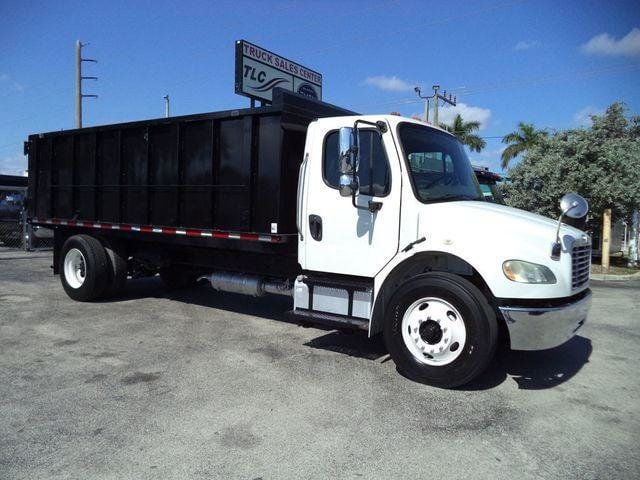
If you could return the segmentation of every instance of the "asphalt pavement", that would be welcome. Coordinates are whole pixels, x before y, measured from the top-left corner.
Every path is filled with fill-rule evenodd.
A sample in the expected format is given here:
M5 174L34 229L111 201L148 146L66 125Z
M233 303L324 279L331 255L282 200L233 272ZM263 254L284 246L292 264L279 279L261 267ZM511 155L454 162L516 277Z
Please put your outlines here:
M503 352L477 382L457 390L443 390L414 383L399 375L379 339L302 326L290 322L285 314L290 305L281 297L258 299L214 292L205 284L187 292L171 293L155 278L129 281L126 295L117 300L98 303L76 303L67 297L51 271L51 252L28 253L0 248L0 479L271 479L296 478L621 479L640 479L640 281L593 283L594 301L588 322L579 335L561 347L543 352Z

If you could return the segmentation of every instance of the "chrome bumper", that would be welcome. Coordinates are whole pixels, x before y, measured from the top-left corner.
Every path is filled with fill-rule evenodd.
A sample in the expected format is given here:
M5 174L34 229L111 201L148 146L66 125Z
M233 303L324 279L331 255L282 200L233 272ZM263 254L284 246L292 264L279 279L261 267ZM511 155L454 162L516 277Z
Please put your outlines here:
M574 303L559 307L549 308L528 308L500 307L502 313L509 331L511 348L515 350L542 350L552 348L562 344L574 336L584 324L590 307L592 294L588 291L588 295Z

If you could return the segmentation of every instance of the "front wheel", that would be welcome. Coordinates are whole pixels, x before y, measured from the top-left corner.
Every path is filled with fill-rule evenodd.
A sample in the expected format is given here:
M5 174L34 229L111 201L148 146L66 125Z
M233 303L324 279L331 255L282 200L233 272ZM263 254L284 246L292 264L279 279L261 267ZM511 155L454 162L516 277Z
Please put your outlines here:
M399 370L408 377L419 382L443 388L452 388L469 382L480 374L490 362L495 352L498 330L495 314L482 293L470 282L459 276L442 272L434 272L412 279L400 286L392 297L388 306L383 332L386 346Z

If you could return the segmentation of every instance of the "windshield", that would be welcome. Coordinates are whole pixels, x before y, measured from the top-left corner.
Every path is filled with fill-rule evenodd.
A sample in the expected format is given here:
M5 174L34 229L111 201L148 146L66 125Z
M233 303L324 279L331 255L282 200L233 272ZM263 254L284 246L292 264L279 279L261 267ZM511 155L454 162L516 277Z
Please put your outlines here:
M415 194L421 202L433 202L459 200L482 200L483 196L470 163L462 146L455 138L450 135L428 127L409 123L402 123L399 128L399 136L412 179Z
M479 179L480 186L485 199L487 201L500 204L505 205L505 203L499 191L498 187L495 182L491 183L486 183Z

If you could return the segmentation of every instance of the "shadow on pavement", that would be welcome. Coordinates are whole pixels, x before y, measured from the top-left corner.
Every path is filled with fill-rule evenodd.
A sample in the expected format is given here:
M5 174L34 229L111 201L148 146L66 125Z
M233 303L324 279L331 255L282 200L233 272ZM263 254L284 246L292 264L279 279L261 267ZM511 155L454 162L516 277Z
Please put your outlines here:
M169 290L162 282L159 277L147 277L128 280L124 292L117 297L102 301L106 303L133 300L144 298L166 298L180 302L242 314L256 316L269 319L296 323L284 313L291 309L291 301L285 297L271 295L267 298L259 298L224 292L215 291L204 281L194 287L178 290Z
M591 340L581 336L577 336L557 348L541 351L512 351L505 349L498 352L494 360L485 373L469 384L459 387L460 390L484 390L493 388L504 382L508 377L512 377L520 389L539 390L553 388L571 379L589 360L592 350Z
M313 339L304 344L310 347L339 353L355 357L371 360L376 360L388 354L381 336L379 335L373 338L369 339L365 332L338 332L334 331L325 335Z
M592 350L591 340L577 335L565 344L550 350L529 352L521 351L512 351L505 348L499 349L493 362L481 376L472 382L458 388L459 390L472 391L491 389L501 384L510 377L517 383L520 389L537 390L552 388L565 382L574 376L589 360ZM164 298L197 305L294 324L300 323L285 313L291 308L291 301L284 297L255 298L242 295L214 291L206 283L191 289L169 291L157 276L128 281L126 290L121 297L108 301L124 301L147 297ZM313 328L330 332L313 339L305 344L309 347L331 351L369 360L377 360L388 354L380 335L369 340L364 332L335 331L335 329L314 325Z

